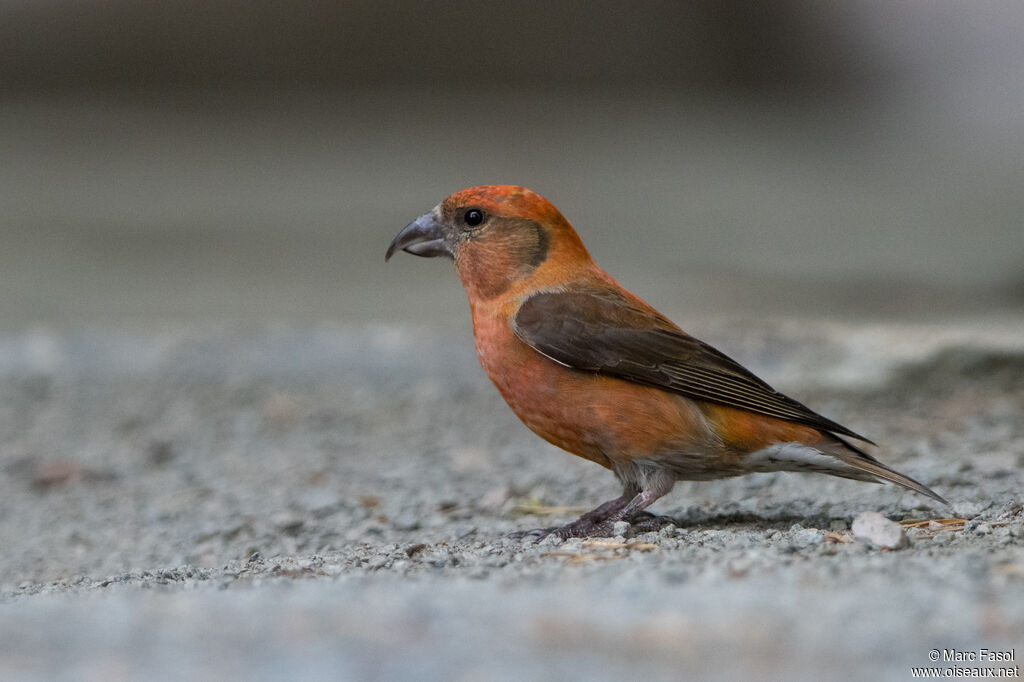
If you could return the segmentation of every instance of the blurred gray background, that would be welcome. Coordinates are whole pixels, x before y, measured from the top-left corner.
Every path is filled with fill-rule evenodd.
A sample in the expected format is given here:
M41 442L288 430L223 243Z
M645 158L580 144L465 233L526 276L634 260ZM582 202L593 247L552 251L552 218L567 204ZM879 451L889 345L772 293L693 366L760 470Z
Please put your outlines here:
M458 679L678 679L680 671L718 679L906 679L932 648L1012 648L1024 630L1024 383L1024 2L924 0L905 2L547 2L0 0L0 548L0 679L36 680L207 679ZM562 521L618 492L610 474L535 439L508 411L475 362L465 297L447 262L382 254L400 228L457 189L481 183L521 183L549 197L574 224L600 264L663 312L809 405L879 440L881 458L938 490L955 505L941 510L890 487L773 474L682 486L656 510L681 520L679 532L622 557L581 556L501 539L506 531ZM952 514L971 520L946 532L918 529L906 551L875 551L845 530L867 508L905 522ZM519 516L540 505L558 514Z
M893 3L450 2L87 2L8 0L0 6L0 256L4 328L212 319L410 321L469 326L462 293L447 264L403 257L384 267L383 250L399 228L456 189L482 183L525 184L550 198L573 222L599 262L624 284L685 324L687 315L732 314L922 318L1024 309L1024 4L940 1Z

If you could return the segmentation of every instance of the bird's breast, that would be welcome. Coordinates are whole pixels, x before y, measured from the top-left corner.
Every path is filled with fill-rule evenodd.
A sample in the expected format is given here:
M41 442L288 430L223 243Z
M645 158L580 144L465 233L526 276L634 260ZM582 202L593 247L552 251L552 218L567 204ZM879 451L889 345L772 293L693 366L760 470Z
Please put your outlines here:
M538 353L515 336L507 317L474 310L474 332L480 364L512 410L527 427L549 442L572 453L611 468L613 461L653 456L690 442L704 442L707 437L707 425L698 407L687 399L655 389L566 367Z
M526 426L550 443L608 467L607 458L602 452L595 433L587 427L589 421L587 408L578 400L570 400L569 395L573 392L571 371L538 354L517 338L506 321L493 317L474 317L474 331L479 362L508 405Z

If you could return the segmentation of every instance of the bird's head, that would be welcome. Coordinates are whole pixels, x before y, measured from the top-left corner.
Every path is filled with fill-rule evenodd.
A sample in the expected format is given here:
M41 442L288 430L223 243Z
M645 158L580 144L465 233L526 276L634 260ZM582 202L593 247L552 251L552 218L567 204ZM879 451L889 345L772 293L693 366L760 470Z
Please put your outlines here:
M463 189L449 196L431 211L414 220L395 237L384 256L387 261L398 249L422 257L445 256L453 260L465 287L473 294L485 298L501 293L518 280L527 277L549 259L589 262L590 258L578 236L569 223L550 202L527 188L503 185L488 185Z

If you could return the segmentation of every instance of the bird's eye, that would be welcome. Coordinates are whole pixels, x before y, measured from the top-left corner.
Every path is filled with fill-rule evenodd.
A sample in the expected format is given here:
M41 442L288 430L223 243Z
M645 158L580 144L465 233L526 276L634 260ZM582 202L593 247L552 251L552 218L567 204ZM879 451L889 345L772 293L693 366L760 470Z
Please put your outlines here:
M479 225L484 221L484 213L478 209L468 209L464 215L465 223L470 226L475 226Z

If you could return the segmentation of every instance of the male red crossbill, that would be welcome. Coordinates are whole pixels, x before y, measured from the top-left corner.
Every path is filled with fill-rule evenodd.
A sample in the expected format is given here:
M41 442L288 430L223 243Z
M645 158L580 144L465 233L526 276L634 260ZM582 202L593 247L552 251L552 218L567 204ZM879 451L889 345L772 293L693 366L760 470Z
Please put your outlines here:
M846 439L872 442L780 393L726 355L692 337L638 297L623 288L593 261L576 232L553 205L527 188L498 185L462 189L404 228L388 246L386 260L398 249L422 257L450 257L468 295L479 361L511 409L536 434L558 447L610 469L624 486L623 494L566 525L529 532L536 535L554 533L562 537L608 535L615 521L654 519L643 510L671 490L676 480L705 480L770 471L816 472L870 482L890 481L945 503L937 493L887 466Z

